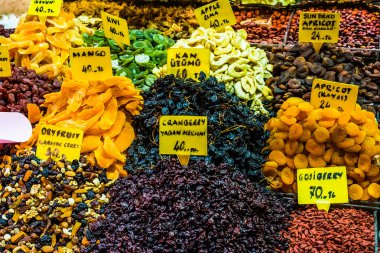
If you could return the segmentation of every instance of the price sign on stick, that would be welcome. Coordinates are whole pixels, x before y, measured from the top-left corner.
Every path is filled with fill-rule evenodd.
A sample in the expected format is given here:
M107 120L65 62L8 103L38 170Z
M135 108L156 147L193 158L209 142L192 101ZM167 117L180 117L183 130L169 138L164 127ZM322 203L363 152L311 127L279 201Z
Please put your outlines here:
M347 177L346 172L346 167L343 166L339 167L318 168L298 169L297 172L297 180L298 200L298 204L317 204L317 208L328 211L330 204L335 203L348 203Z
M299 27L299 42L312 42L316 51L318 53L321 47L323 43L337 43L339 38L340 20L340 13L311 12L301 12L300 16Z
M122 47L122 44L130 45L130 41L128 27L127 22L126 20L102 11L101 14L102 21L103 25L104 33L106 37L115 40L117 44Z
M80 153L83 137L83 130L80 129L66 128L50 125L43 124L41 127L37 144L37 149L36 153L37 157L43 160L48 160L46 159L51 158L54 160L67 159L68 161L72 161L80 158Z
M159 123L159 154L174 154L178 156L182 165L187 165L190 155L207 156L207 116L161 116Z
M11 76L11 68L10 64L8 47L6 46L0 46L0 77L7 77Z
M236 18L234 14L231 6L229 0L219 0L203 6L194 10L195 15L200 25L205 28L213 28L217 30L220 30L227 26L231 26L236 24Z
M113 76L112 71L112 67L111 60L110 51L109 47L101 47L97 48L87 47L81 48L70 48L70 58L72 74L72 78L77 81L84 80L102 80L110 78Z
M31 0L28 11L29 16L30 15L37 15L39 16L41 21L45 22L48 16L57 16L59 15L63 0Z
M174 74L178 78L184 78L182 79L191 78L197 81L202 70L208 77L210 70L210 50L206 48L169 48L167 55L167 74Z
M356 109L356 103L358 95L358 86L324 80L322 79L314 79L313 81L311 95L311 104L316 108L326 108L331 107L335 108L339 111L350 111Z

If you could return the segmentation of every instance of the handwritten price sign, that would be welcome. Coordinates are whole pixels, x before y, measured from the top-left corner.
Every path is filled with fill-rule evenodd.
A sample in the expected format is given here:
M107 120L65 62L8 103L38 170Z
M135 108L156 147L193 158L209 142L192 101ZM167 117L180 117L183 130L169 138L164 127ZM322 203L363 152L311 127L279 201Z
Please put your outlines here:
M103 25L104 33L106 37L114 40L120 46L122 46L122 44L130 45L129 31L128 28L127 22L126 20L102 11L101 14L102 21Z
M163 116L160 118L159 129L159 153L162 154L192 155L203 156L207 156L207 116Z
M299 42L315 42L319 43L323 42L332 43L337 43L339 38L340 18L340 13L331 13L309 12L301 12L299 26Z
M47 16L57 16L59 15L63 0L32 0L30 3L28 11L29 16L30 15Z
M220 30L227 26L231 26L236 24L236 18L234 14L231 6L229 0L219 0L203 6L194 10L197 19L200 25L205 28L213 28L217 30Z
M342 112L345 111L350 111L355 109L358 93L358 86L324 80L322 79L314 79L313 81L310 101L313 106L317 108L325 108L332 107L337 109Z
M343 166L339 167L315 168L301 169L297 170L298 204L317 204L344 203L348 203L347 177L346 172L346 167Z
M89 48L83 47L85 48L70 48L70 57L72 73L73 80L102 80L110 78L113 76L112 71L112 67L111 60L110 51L109 47Z
M7 77L11 76L11 67L10 63L8 47L4 46L0 46L0 77Z

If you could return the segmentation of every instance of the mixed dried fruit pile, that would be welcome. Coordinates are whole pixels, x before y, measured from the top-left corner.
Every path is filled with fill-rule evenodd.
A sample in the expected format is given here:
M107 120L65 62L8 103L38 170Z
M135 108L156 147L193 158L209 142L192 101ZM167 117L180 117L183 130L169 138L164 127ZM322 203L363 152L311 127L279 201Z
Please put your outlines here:
M83 252L228 252L272 252L286 247L287 241L278 233L282 230L287 228L289 215L294 206L293 200L284 200L274 193L268 192L254 184L243 174L226 165L213 166L200 161L192 162L186 167L180 166L179 162L174 160L163 160L153 167L146 167L131 173L129 177L117 181L110 191L110 201L105 210L105 218L100 218L98 222L89 225L91 247L86 248Z
M267 148L271 151L266 162L263 166L262 172L269 182L272 189L280 189L286 192L297 192L296 173L297 169L336 166L346 166L349 189L349 197L354 200L361 200L376 199L380 197L380 180L379 165L376 161L372 162L380 152L380 132L377 122L373 113L362 109L357 105L356 110L340 112L334 108L315 109L313 105L294 96L285 101L278 112L276 117L269 120L265 127L270 131Z

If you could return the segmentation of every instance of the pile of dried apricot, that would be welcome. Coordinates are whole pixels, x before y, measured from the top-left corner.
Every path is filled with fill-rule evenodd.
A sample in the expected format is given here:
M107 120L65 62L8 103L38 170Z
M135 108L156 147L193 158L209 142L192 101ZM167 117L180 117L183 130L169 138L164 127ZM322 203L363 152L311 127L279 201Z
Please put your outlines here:
M363 200L376 199L380 197L380 179L379 166L375 160L380 152L380 132L374 113L362 110L358 104L355 110L340 112L334 108L315 109L310 103L294 96L283 103L276 117L270 119L265 126L270 132L270 137L267 141L268 145L265 149L271 151L261 171L268 181L271 189L281 190L285 192L297 192L296 175L298 169L337 166L346 166L348 179L349 197L354 200Z

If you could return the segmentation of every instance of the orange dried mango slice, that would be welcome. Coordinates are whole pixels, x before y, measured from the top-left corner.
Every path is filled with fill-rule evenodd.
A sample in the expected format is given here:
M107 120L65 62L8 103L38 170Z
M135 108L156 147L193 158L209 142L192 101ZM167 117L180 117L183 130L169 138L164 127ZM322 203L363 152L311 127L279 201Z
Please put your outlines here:
M68 41L67 42L65 33L56 33L53 35L46 34L46 39L49 43L58 48L62 48L63 49L68 50L71 48L71 44L70 41Z
M133 128L129 122L125 122L124 126L120 134L119 134L114 142L116 146L117 146L120 152L124 152L132 143L135 137L134 129Z
M313 133L314 138L317 142L322 143L324 143L330 140L330 134L328 130L326 128L322 127L318 127Z
M67 120L61 121L56 124L58 126L68 128L78 128L84 130L86 127L86 122L81 120L74 121L74 120L69 119Z
M28 118L29 120L32 124L38 122L42 117L41 112L39 108L36 104L29 103L27 104Z
M303 132L303 128L300 124L296 123L292 125L289 128L289 140L293 140L291 141L297 140L302 136Z
M270 140L269 147L272 150L280 150L280 151L284 150L285 146L285 144L284 140L279 138L276 138L271 141Z
M360 154L358 161L358 168L363 171L367 173L370 171L371 167L371 157L366 154Z
M134 116L139 115L141 110L142 110L142 96L141 99L139 98L136 99L131 101L127 104L126 104L124 108Z
M114 124L113 125L108 131L104 132L103 136L105 137L109 136L107 137L113 138L120 134L120 131L121 133L123 127L126 120L126 117L124 112L119 110L117 113L117 116Z
M315 155L316 156L322 156L324 154L325 150L325 144L318 143L314 138L310 138L306 143L305 147L307 151L311 154Z
M78 118L83 120L87 120L93 117L99 113L104 111L104 106L97 106L90 108L81 110L78 115Z
M292 156L296 154L298 149L298 142L296 141L287 140L285 144L285 154L289 156Z
M89 119L84 122L86 122L85 133L91 134L95 134L94 133L86 132L94 126L94 124L98 123L100 119L104 112L104 108L105 109L103 104L100 103L95 106L95 107L99 107L96 109L98 112L98 113Z
M122 155L118 149L118 148L111 139L111 138L107 136L107 137L104 138L104 143L103 150L107 157L113 158L120 161L121 162L125 162L126 158L126 157Z
M94 153L96 160L97 164L102 168L107 168L111 166L115 161L115 159L107 157L103 149L103 145L100 145L94 152Z
M358 126L354 123L353 122L349 122L346 127L347 133L348 134L351 136L356 136L358 135L360 130Z
M351 184L353 185L350 185L348 189L349 197L353 200L361 200L361 199L363 195L363 189L360 185L356 184Z
M53 117L52 118L47 120L46 122L49 124L55 125L56 124L59 122L70 119L70 118L72 114L72 112L68 110L63 110L65 111L62 111L58 113Z
M326 162L323 158L322 156L317 156L310 154L308 156L308 160L309 166L313 168L324 167L326 166Z
M83 140L81 148L81 153L86 153L91 152L97 149L102 143L100 139L101 139L101 136L97 135L87 135L83 137Z
M301 169L308 168L308 157L307 159L306 155L302 154L297 154L294 158L294 164L296 168L297 169Z
M276 162L279 166L285 165L286 163L286 156L281 151L277 150L273 150L269 155L269 160L272 161Z
M295 177L294 173L292 169L288 167L284 168L281 172L281 179L284 184L288 185L292 185L295 179Z
M118 109L117 102L116 98L111 98L111 99L107 104L104 112L100 119L100 128L105 130L110 129L115 122L116 120Z

